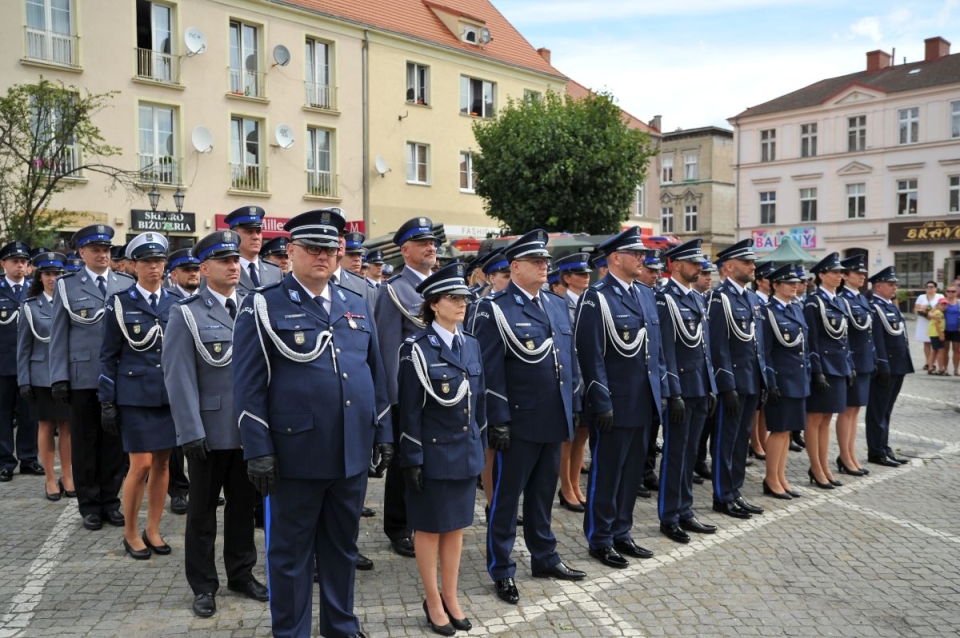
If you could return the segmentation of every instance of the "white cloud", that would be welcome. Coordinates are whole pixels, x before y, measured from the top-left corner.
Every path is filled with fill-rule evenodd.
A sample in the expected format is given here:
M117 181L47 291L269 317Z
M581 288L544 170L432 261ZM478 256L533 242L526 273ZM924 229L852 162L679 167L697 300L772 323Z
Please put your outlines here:
M660 2L649 0L506 0L494 3L514 25L523 26L613 21L634 18L678 16L692 16L701 17L747 10L768 10L773 8L796 5L808 7L812 4L831 4L829 0L686 0L682 2Z
M882 38L880 23L880 19L876 17L865 17L858 20L850 26L850 33L854 36L865 36L874 42L880 42Z

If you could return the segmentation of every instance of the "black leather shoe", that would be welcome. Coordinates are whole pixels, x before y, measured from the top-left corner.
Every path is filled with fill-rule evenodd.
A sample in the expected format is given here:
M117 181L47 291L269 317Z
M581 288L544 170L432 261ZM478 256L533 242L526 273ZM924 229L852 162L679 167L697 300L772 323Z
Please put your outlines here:
M793 431L791 435L791 445L790 447L791 451L799 451L805 448L805 442L802 435L801 431ZM799 448L798 450L794 450L794 447Z
M763 507L754 505L745 500L743 497L738 497L734 502L741 508L746 511L750 513L755 515L759 515L763 513L764 509Z
M375 516L376 512L372 509L367 507L363 507L361 511L361 517L367 518Z
M710 524L704 524L695 516L689 518L680 520L678 524L682 530L689 532L704 534L714 534L717 530L717 526Z
M85 529L93 531L100 530L102 527L102 520L99 514L89 514L82 517L83 521L83 525Z
M521 528L524 524L524 520L522 514L518 514L516 521L516 525Z
M690 536L685 531L680 528L679 524L672 524L660 523L660 532L672 540L681 543L690 543Z
M262 602L266 602L269 599L267 587L256 580L251 578L251 580L238 584L234 584L228 583L228 589L246 596L251 599Z
M412 541L409 537L404 537L392 540L391 543L393 550L398 554L405 557L415 557L415 550Z
M909 459L896 456L894 453L890 452L885 456L889 459L901 465L909 464L910 463ZM42 474L42 467L41 472Z
M693 485L694 484L704 484L704 478L696 474L694 474L692 478Z
M589 549L589 555L598 560L606 566L621 569L629 566L629 562L612 546L607 546L597 549Z
M643 485L638 486L637 497L640 498L650 498L651 494L650 490Z
M21 462L20 467L20 473L30 475L44 475L44 470L40 463L36 461L32 461L30 462Z
M789 445L789 451L794 452L798 452L803 450L804 448L799 445L793 441L791 440L790 444Z
M652 493L659 493L659 482L654 478L646 478L643 482L644 487L646 487Z
M225 498L222 496L218 496L217 502L217 506L222 508L225 504Z
M750 467L754 465L754 461L750 458L748 457L745 462L744 465L746 467Z
M359 632L350 635L345 638L368 638L367 633L366 635L363 631L359 631Z
M736 502L723 503L718 501L714 501L712 508L715 512L721 513L735 518L746 519L752 518L752 514L742 508Z
M141 539L144 543L148 549L159 555L167 555L171 554L172 550L170 546L165 543L161 545L155 546L151 544L147 538L146 532L144 531L141 536Z
M885 456L868 456L868 462L889 467L900 467L900 463L889 458Z
M141 550L134 550L124 537L122 542L126 553L136 560L146 560L150 558L152 553L148 546Z
M173 514L182 515L186 514L187 510L187 500L186 496L175 496L171 498L170 509Z
M631 539L623 541L618 541L614 543L614 547L621 555L625 555L640 559L646 559L654 557L654 552L638 545Z
M579 513L583 513L585 510L584 506L578 502L574 503L567 501L564 497L561 491L558 490L558 496L561 507L570 511Z
M505 602L516 605L519 601L519 594L513 578L508 577L497 580L495 584L496 588L496 595Z
M123 514L117 510L110 510L104 513L103 518L106 519L106 522L114 526L121 527L125 526L125 520Z
M712 480L711 469L705 462L695 464L694 473L705 480Z
M13 477L13 470L6 468L0 470L0 482L10 482Z
M202 593L196 595L193 602L192 609L195 615L202 618L207 618L212 616L216 611L215 595L212 593Z
M356 570L367 571L373 570L374 564L372 560L362 554L358 553L356 564Z
M539 578L554 578L562 580L578 581L586 578L586 573L579 570L571 569L561 561L547 570L538 572L533 572L533 576Z

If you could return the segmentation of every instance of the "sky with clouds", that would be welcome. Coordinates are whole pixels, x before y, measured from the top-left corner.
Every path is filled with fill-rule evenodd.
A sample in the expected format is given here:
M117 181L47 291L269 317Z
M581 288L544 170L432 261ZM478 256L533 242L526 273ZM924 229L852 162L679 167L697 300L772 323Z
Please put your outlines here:
M877 49L895 53L896 64L923 59L925 37L941 36L954 44L950 52L960 52L960 0L893 1L889 0L540 0L493 0L494 4L533 46L551 49L553 67L591 89L612 92L621 107L645 122L658 114L663 116L663 131L711 125L729 127L727 119L746 109L817 81L866 69L866 52Z

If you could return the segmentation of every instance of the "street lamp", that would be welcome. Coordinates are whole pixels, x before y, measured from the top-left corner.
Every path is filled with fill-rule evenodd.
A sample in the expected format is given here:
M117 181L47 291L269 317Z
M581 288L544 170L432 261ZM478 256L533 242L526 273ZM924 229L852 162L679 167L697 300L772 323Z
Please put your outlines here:
M183 207L185 195L181 189L179 185L177 189L173 196L174 201L178 213L181 213Z
M155 183L147 194L150 204L152 211L155 213L157 209L161 195L157 188Z

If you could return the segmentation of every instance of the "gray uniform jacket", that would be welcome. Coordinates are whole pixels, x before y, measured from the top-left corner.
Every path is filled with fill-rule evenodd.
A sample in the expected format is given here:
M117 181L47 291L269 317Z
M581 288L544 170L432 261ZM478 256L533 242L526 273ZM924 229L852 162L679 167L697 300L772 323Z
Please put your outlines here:
M207 288L197 294L179 302L171 308L164 339L162 358L164 380L177 433L177 444L181 445L204 438L211 450L240 449L240 434L234 409L232 364L225 357L232 352L234 321L224 306ZM191 329L186 318L187 312L192 317L196 335ZM243 297L238 294L238 308ZM226 365L215 365L227 361Z
M104 331L103 325L105 298L87 271L83 270L67 274L58 279L54 294L51 339L49 345L50 377L51 385L61 381L68 381L72 390L97 390L100 371L99 361ZM104 274L107 299L135 284L134 278L124 274L108 271Z
M361 296L366 302L371 311L375 308L378 288L371 282L365 278L341 268L339 286L349 289Z
M412 317L418 317L423 298L416 290L416 286L422 281L409 267L405 267L400 274L394 276L378 289L375 310L376 327L383 364L387 379L389 399L391 405L396 405L398 401L399 350L405 339L416 333L423 328L417 325L404 315L394 302L389 293L392 289L399 302Z
M258 273L260 281L260 286L262 287L278 283L283 279L283 271L276 265L259 258L258 263L259 268ZM248 270L241 267L241 274L237 289L238 294L247 295L256 288L253 283Z
M26 300L21 307L18 326L17 359L18 386L28 385L39 387L51 387L48 357L49 345L48 343L52 324L52 305L42 294Z

